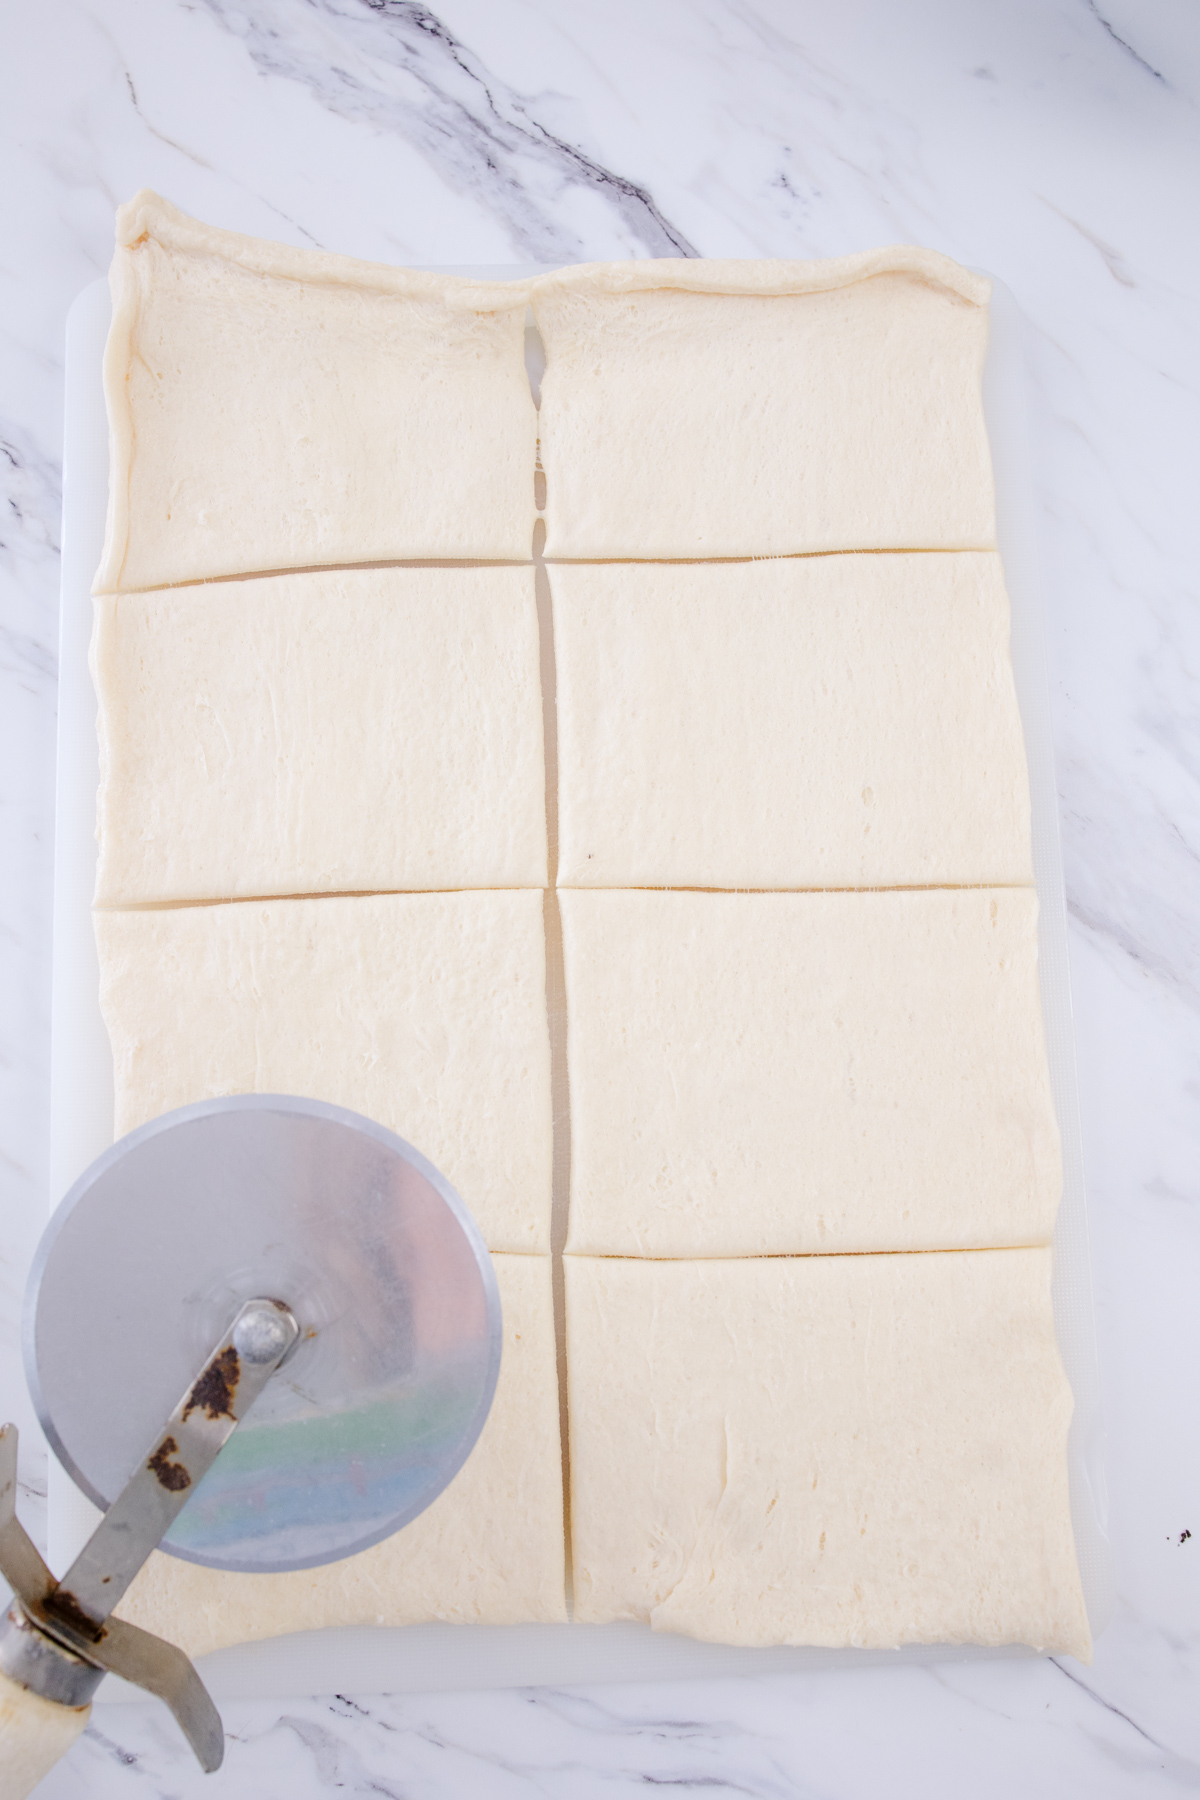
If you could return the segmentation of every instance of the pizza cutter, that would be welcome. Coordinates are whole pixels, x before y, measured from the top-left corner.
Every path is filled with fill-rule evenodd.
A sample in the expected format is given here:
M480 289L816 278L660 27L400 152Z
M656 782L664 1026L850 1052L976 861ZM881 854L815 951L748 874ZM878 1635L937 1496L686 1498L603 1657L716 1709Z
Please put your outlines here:
M462 1199L422 1155L388 1130L345 1109L295 1097L248 1095L181 1108L135 1130L89 1167L55 1212L35 1256L25 1307L25 1364L39 1419L60 1461L105 1517L60 1581L53 1576L15 1516L17 1429L0 1429L0 1572L15 1596L0 1629L0 1800L22 1800L82 1731L102 1675L113 1671L166 1701L206 1771L221 1765L224 1735L216 1707L182 1651L111 1614L153 1549L213 1568L255 1573L303 1569L349 1556L387 1537L419 1515L449 1483L472 1449L490 1408L501 1360L500 1303L489 1256Z

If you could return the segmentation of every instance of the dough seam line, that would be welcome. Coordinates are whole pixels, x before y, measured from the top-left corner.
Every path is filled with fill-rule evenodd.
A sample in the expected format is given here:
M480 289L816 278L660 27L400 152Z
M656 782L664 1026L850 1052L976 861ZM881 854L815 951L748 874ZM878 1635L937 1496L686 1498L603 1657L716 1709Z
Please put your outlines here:
M433 558L408 558L310 564L284 568L268 568L155 584L151 586L94 589L92 598L118 600L160 593L183 591L209 586L249 583L275 578L315 574L331 574L393 569L510 568L532 567L533 557L509 559Z
M632 883L614 887L608 884L582 885L552 881L544 892L554 897L559 890L586 893L610 892L703 893L722 895L787 896L791 895L921 893L988 891L1026 891L1036 884L993 881L894 886L755 888L665 886ZM489 882L467 887L410 888L351 890L294 891L161 901L128 902L118 905L93 905L94 913L136 913L194 909L214 906L269 904L285 901L369 898L390 894L416 895L431 894L529 891L526 884ZM557 806L555 793L553 822L555 847L551 862L557 859ZM548 810L548 830L552 818Z
M875 1249L796 1251L755 1251L733 1255L726 1253L706 1254L698 1251L686 1257L590 1250L563 1250L562 1256L573 1261L659 1263L696 1262L708 1265L774 1261L842 1260L854 1257L958 1256L1043 1250L1052 1246L1052 1236L1044 1239L1002 1244L988 1243L973 1245L910 1247L889 1250Z
M558 1393L564 1539L564 1577L568 1618L574 1616L570 1518L570 1470L564 1258L569 1219L571 1128L566 1042L567 1022L561 919L557 896L558 835L556 673L551 598L545 569L537 555L545 531L540 520L535 533L535 574L541 671L548 866L548 883L543 902L547 1027L550 1044L552 1129L552 1173L550 1247L553 1312Z
M704 566L806 561L842 556L951 556L996 554L997 546L993 543L950 546L894 546L859 548L848 547L757 555L673 557L601 556L570 557L559 555L543 559L547 567L580 565L585 566L625 565L638 566Z
M512 559L430 558L406 558L309 564L283 568L266 568L139 587L93 590L93 599L121 599L219 585L250 583L279 577L397 569L501 568L614 565L683 567L805 561L842 556L947 556L995 554L996 545L895 546L860 549L844 548L757 556L663 557L543 557L538 550L529 558ZM544 537L544 521L540 514L534 528L542 527ZM540 480L544 480L539 462L535 471Z

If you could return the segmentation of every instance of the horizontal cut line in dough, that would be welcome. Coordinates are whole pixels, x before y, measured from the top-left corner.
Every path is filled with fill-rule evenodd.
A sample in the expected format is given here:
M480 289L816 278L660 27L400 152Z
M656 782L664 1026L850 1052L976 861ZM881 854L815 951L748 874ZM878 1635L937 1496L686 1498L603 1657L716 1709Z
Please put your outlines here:
M846 556L951 556L977 552L984 553L994 551L995 545L979 544L967 544L959 546L906 546L832 549L736 556L699 555L693 558L620 555L609 557L597 556L573 557L554 555L543 558L548 566L580 564L586 566L598 564L661 564L665 566L690 566L696 564L746 564L770 562L787 562Z
M1046 1249L1044 1238L1027 1242L968 1246L957 1245L908 1247L889 1249L791 1250L777 1251L749 1250L743 1253L720 1252L708 1254L702 1249L690 1250L687 1256L630 1252L624 1253L564 1248L563 1259L583 1262L628 1263L634 1264L659 1263L666 1265L696 1261L711 1265L723 1263L738 1264L747 1261L833 1261L865 1256L913 1257L922 1256L969 1256L1016 1253Z
M255 570L230 574L197 578L192 580L150 584L145 587L119 589L120 598L142 593L164 592L217 585L249 583L271 578L335 573L360 570L463 568L519 568L533 565L531 557L520 559L407 559L307 565L297 568ZM95 598L105 597L98 593Z
M526 891L529 884L513 884L508 888L498 888L494 882L478 886L427 890L378 889L307 893L271 894L94 906L93 912L114 913L153 912L230 905L251 905L283 900L330 900L350 898L368 898L383 894L477 892L488 891ZM699 888L631 885L612 890L623 892L745 894L830 893L905 893L1025 890L1034 883L1011 884L984 882L965 884L937 884L890 887L826 888ZM556 882L553 887L542 892L574 891L594 893L607 891L602 888L573 888L568 884Z
M204 907L253 905L284 900L310 900L323 901L350 898L368 898L386 894L478 892L489 891L528 891L528 884L515 883L506 888L492 882L475 887L432 889L378 889L304 893L270 894L94 906L93 912L110 913L157 912ZM624 886L610 891L667 893L762 894L815 893L906 893L1011 890L1019 891L1032 887L1033 883L1008 884L987 882L964 884L938 884L892 887L760 889L756 888L709 888ZM572 888L569 884L555 883L553 888L542 892L574 891L594 893L607 891L602 888Z
M111 914L164 912L222 906L241 906L303 900L322 901L356 898L452 893L509 892L531 891L528 883L514 883L502 886L493 882L471 887L428 889L379 889L268 894L93 906L93 912Z
M744 894L770 894L914 893L989 891L1023 891L1035 887L1035 882L1008 883L985 881L986 882L883 885L872 884L846 887L818 887L794 886L774 888L753 887L693 887L681 884L676 885L625 883L602 886L578 886L565 882L556 882L555 890L589 893L618 892Z

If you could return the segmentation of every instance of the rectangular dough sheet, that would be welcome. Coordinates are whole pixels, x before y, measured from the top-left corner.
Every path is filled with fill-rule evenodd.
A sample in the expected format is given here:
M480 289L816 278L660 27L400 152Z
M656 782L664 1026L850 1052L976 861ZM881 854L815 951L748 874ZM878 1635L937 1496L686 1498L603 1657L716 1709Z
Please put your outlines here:
M493 1260L503 1308L504 1335L501 1368L494 1404L473 1452L448 1488L411 1524L372 1548L332 1565L282 1574L245 1575L204 1568L155 1552L118 1609L119 1616L162 1636L196 1657L231 1644L302 1631L357 1625L397 1626L436 1620L463 1623L565 1622L564 1543L558 1392L549 1258L500 1255Z
M566 1258L572 1544L577 1620L647 1619L654 1628L730 1644L889 1647L910 1643L1021 1644L1090 1660L1090 1639L1070 1521L1066 1449L1072 1399L1054 1341L1048 1248L946 1254L659 1263Z
M726 564L563 564L550 567L557 674L560 885L611 887L818 888L1030 883L1032 879L1028 771L1009 654L1009 608L999 558L993 551L953 554L854 554Z
M108 906L279 894L543 886L548 882L538 627L532 567L322 570L96 599L92 663L99 699L101 759L97 904Z
M116 1135L173 1108L217 1096L249 1092L292 1093L350 1107L392 1129L426 1155L461 1194L491 1250L547 1254L550 1249L552 1113L542 894L533 890L281 900L96 915L101 1007L113 1047Z
M146 189L117 211L117 247L111 273L113 319L103 367L110 429L110 497L106 542L95 591L127 590L220 576L330 564L421 558L530 560L535 514L536 416L523 358L528 283L492 283L397 268L263 241L198 223Z
M995 541L993 482L981 397L991 283L928 249L896 247L820 262L657 260L577 266L538 279L530 295L548 359L541 390L540 447L546 478L546 556L565 558L716 558L842 550L993 548Z
M1047 1243L1062 1187L1060 1149L1044 1044L1037 975L1036 894L1018 888L864 893L752 894L563 891L560 895L566 983L572 1145L569 1250L580 1253L682 1258L964 1248Z

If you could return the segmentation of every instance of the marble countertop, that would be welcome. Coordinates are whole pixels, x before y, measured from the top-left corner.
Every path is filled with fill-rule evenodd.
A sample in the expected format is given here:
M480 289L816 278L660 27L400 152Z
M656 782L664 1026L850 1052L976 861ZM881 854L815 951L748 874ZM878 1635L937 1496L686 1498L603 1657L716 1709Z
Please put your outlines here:
M0 995L0 1405L23 1429L22 1517L42 1530L46 1463L21 1376L16 1334L24 1271L47 1207L50 943L63 327L70 300L108 266L114 203L149 184L199 217L247 232L394 262L477 263L662 255L826 256L899 240L925 243L1004 277L1026 313L1035 463L1067 882L1118 1603L1091 1666L1031 1660L589 1689L227 1703L228 1760L218 1777L201 1777L165 1711L108 1706L42 1790L48 1800L354 1794L427 1799L621 1796L660 1787L758 1798L1164 1796L1200 1790L1200 1447L1194 1386L1200 1359L1200 638L1195 549L1199 253L1193 219L1200 158L1200 18L1185 0L569 0L153 0L45 0L5 10L0 29L4 169L0 271Z

